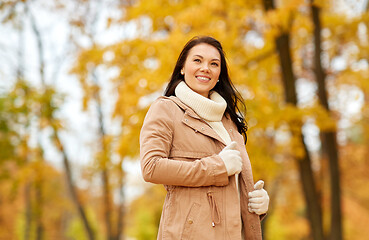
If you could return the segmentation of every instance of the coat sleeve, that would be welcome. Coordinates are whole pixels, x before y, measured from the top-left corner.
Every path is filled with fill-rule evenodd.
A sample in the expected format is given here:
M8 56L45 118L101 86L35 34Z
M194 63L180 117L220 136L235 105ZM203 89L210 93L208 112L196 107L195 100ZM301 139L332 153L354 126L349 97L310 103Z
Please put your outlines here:
M151 106L146 116L141 130L140 139L140 153L142 174L145 181L158 184L171 185L194 187L215 185L216 186L223 186L228 184L228 175L224 164L220 157L215 154L211 156L191 161L183 161L168 158L172 144L173 133L174 129L174 124L179 124L173 122L174 118L174 112L178 106L170 100L162 99L157 99Z

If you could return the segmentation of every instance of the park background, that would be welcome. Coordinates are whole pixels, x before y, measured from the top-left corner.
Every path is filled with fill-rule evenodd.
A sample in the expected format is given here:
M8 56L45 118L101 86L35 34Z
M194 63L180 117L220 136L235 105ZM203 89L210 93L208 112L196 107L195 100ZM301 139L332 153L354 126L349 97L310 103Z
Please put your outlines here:
M305 239L365 240L369 235L369 86L369 4L366 0L115 0L0 0L0 240L21 240L73 239L82 240L155 239L165 192L162 186L142 182L139 164L139 131L146 112L151 102L162 94L181 49L188 40L197 35L210 35L222 42L228 61L231 78L241 93L247 106L248 138L246 146L252 162L255 180L263 179L270 198L269 212L262 225L265 240Z

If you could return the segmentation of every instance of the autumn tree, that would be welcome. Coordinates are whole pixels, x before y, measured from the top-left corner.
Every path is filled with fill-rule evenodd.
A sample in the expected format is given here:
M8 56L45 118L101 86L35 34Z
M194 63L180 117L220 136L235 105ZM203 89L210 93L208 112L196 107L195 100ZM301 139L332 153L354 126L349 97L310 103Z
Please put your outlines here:
M124 191L127 187L122 166L127 161L136 161L139 153L139 133L146 111L153 100L162 94L183 45L195 35L210 35L220 40L226 52L231 78L244 97L247 107L248 139L246 147L251 158L255 179L264 179L271 199L268 217L263 222L264 239L322 239L329 234L334 239L348 238L365 239L367 233L365 225L369 217L366 168L368 164L368 65L368 10L350 15L333 2L287 1L260 0L252 1L196 0L180 1L146 0L136 1L98 0L76 1L29 1L1 1L0 6L0 21L8 34L17 33L12 45L0 45L0 77L10 83L0 93L0 236L10 240L16 235L24 239L53 239L61 236L82 239L121 239L127 236L143 239L155 238L165 191L161 186L145 185L143 194L129 203L124 202ZM73 106L81 106L79 114L88 117L85 131L91 139L87 143L77 142L84 148L74 152L69 150L73 136L68 122L76 116L69 116L63 108L73 93L62 91L62 83L73 84L82 97L73 99ZM48 155L52 150L61 160L63 170L53 168ZM88 163L75 169L80 163L78 151L86 151L90 155ZM50 42L51 30L56 30L60 34L57 41ZM47 24L54 16L63 25ZM25 55L31 47L34 51L32 57ZM66 45L60 46L61 38L67 39ZM58 48L65 49L59 56ZM48 16L47 22L42 16Z
M339 240L343 239L342 232L341 196L340 184L339 153L336 140L336 130L325 130L323 129L321 134L322 140L322 150L329 160L329 164L331 199L331 218L330 239L335 239ZM312 1L311 2L311 14L314 27L314 72L318 87L318 95L320 103L326 111L330 112L329 102L327 94L326 79L326 71L323 69L321 56L322 55L321 38L322 27L320 17L321 8Z
M58 109L56 102L61 102L53 87L49 82L46 73L47 63L45 59L46 49L44 42L44 34L40 28L33 12L33 6L38 6L34 2L28 1L8 1L0 4L0 10L4 12L5 16L2 22L6 24L17 26L21 33L26 22L30 24L33 36L36 41L34 48L38 57L36 74L38 74L38 78L39 88L33 89L34 94L29 94L27 81L28 76L22 72L24 60L20 55L15 82L25 83L24 95L24 99L19 98L15 99L25 104L25 110L28 115L22 117L26 122L18 125L25 128L27 133L22 140L24 144L23 153L23 161L27 163L32 160L41 169L32 169L37 173L32 180L31 185L33 189L35 200L29 199L31 195L28 182L25 186L25 194L26 202L25 207L26 225L24 235L24 239L30 239L31 235L30 230L32 221L36 224L35 239L44 239L45 220L43 216L45 207L43 198L45 194L43 192L45 180L43 166L45 162L43 154L45 150L43 145L40 141L45 129L51 130L56 143L56 147L61 151L64 161L68 185L76 204L82 219L85 224L88 233L93 240L92 230L87 222L84 211L77 197L76 189L72 180L70 167L68 158L59 136L61 128L60 120L55 117L55 113ZM30 138L37 138L37 148L34 150L29 146ZM19 44L18 52L21 52L24 46ZM36 135L31 133L36 130ZM24 44L25 42L19 41Z
M317 180L316 175L320 174L319 170L314 170L312 165L321 163L320 159L313 161L311 156L316 156L315 152L309 151L303 131L306 123L312 119L321 132L335 130L337 120L317 102L312 101L307 105L300 105L297 81L302 82L304 77L313 82L311 73L313 68L308 64L314 60L311 48L313 34L311 17L310 4L303 1L281 2L279 9L271 11L274 7L273 1L255 1L251 3L244 1L212 1L211 3L203 1L175 1L171 2L155 1L138 1L135 5L128 7L119 23L131 23L136 32L135 37L97 50L102 57L105 53L113 53L114 58L105 62L106 67L120 69L116 81L119 94L116 111L124 120L132 119L139 126L148 103L160 94L168 79L178 53L186 41L195 35L212 35L222 42L230 62L232 78L246 98L248 109L248 119L250 128L248 148L251 157L255 156L266 161L273 170L266 171L261 162L252 159L257 176L269 177L257 171L264 171L279 179L288 178L289 174L295 174L293 169L284 172L283 177L277 172L281 165L273 159L284 159L278 161L296 160L301 177L302 188L308 208L306 212L310 221L310 230L315 239L324 239L323 218L321 206L325 191L324 183ZM323 9L329 14L332 8L327 7ZM125 141L123 133L121 141L122 145ZM93 61L102 62L101 57ZM305 34L305 38L299 36L300 33ZM267 153L261 154L263 147ZM259 144L265 141L269 144ZM283 135L284 141L279 140Z
M292 133L292 135L296 137L300 143L303 149L302 155L296 157L299 168L301 181L305 198L305 201L308 207L307 210L307 214L309 218L313 239L319 240L319 239L323 240L324 238L321 205L319 197L318 199L317 189L312 168L311 157L304 140L304 136L302 132L302 121L298 121L294 122L291 122L292 126L290 126ZM293 106L297 107L297 101L296 78L293 69L290 41L290 30L293 23L293 10L285 10L285 12L288 16L287 21L283 26L283 21L280 27L280 32L275 41L276 48L278 52L280 61L283 83L285 94L285 101ZM270 1L264 0L264 7L266 11L274 10L275 8L274 0Z

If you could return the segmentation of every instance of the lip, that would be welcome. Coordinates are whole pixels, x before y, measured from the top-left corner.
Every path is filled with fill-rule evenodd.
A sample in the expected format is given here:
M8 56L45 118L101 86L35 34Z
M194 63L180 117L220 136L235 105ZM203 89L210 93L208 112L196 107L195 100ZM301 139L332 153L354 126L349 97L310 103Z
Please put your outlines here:
M199 75L195 76L198 81L205 83L209 82L211 79L210 77L202 75ZM208 80L203 79L205 78Z

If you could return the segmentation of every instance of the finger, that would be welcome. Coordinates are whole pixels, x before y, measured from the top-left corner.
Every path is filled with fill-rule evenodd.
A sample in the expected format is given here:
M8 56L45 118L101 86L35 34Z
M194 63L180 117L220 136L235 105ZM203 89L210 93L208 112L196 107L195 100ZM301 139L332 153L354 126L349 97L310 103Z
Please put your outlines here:
M236 150L228 150L229 152L229 156L234 159L238 159L236 160L241 161L241 157L240 153Z
M254 203L249 203L248 206L251 210L255 212L259 210L260 208L261 210L262 204Z
M261 190L264 186L264 181L263 180L259 180L254 186L254 189L257 190Z
M264 202L264 199L262 198L256 198L252 197L254 198L249 198L249 203L256 203L260 204Z
M249 194L249 198L259 198L264 196L264 192L261 190L255 190L251 192L249 192L248 196Z
M264 210L258 209L259 210L255 210L254 213L258 215L264 214L266 212Z
M255 212L249 207L248 206L248 211L251 213Z
M225 149L229 149L236 150L237 144L235 141L233 141L225 147Z
M236 155L240 157L240 152L238 150L228 149L228 151L231 155L232 154Z

